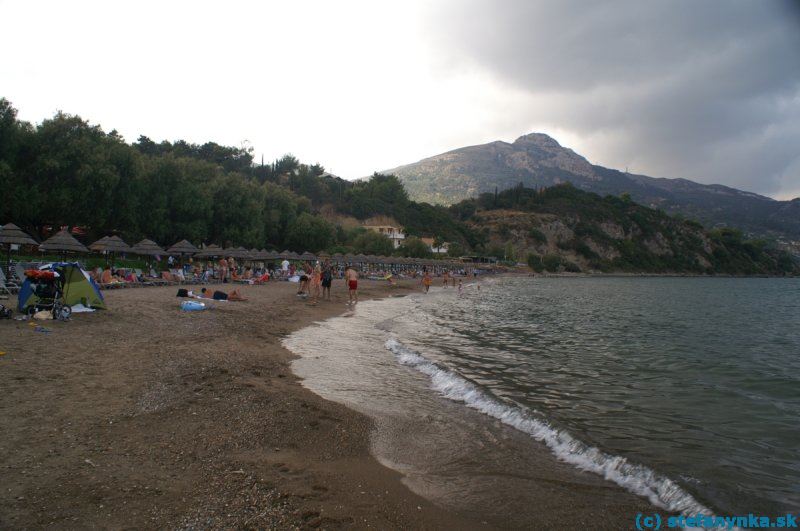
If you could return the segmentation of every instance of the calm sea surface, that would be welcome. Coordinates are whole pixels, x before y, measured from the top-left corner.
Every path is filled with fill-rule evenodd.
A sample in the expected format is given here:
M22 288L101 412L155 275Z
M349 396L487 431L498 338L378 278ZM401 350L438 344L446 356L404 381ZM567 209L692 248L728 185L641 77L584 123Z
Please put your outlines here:
M656 506L678 512L710 511L718 514L769 513L800 509L800 281L793 279L605 278L505 278L467 286L460 297L454 288L432 290L430 294L361 303L353 315L331 319L292 334L285 345L302 355L294 367L312 390L373 416L377 423L373 452L387 464L405 473L411 488L440 500L449 499L511 511L526 500L515 493L537 486L531 455L545 453L600 482L610 481Z

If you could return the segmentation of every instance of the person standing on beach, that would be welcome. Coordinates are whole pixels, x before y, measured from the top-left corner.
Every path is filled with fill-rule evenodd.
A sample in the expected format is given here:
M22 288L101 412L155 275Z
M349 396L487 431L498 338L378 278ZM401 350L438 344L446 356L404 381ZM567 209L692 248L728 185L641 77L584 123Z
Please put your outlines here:
M311 274L311 291L313 299L313 304L316 304L320 297L321 293L321 285L322 269L318 260L315 265Z
M321 286L322 284L322 298L329 301L331 300L331 288L333 275L332 270L331 264L329 260L325 260L322 269Z
M422 284L423 284L425 293L428 293L432 282L432 279L430 274L428 270L424 269L423 273Z
M220 279L223 283L227 283L228 271L228 262L223 256L218 262L220 274Z
M446 288L448 287L449 273L446 269L443 273L443 287Z
M345 273L345 278L348 284L349 296L349 304L356 304L358 301L358 274L352 265L348 265L348 267Z

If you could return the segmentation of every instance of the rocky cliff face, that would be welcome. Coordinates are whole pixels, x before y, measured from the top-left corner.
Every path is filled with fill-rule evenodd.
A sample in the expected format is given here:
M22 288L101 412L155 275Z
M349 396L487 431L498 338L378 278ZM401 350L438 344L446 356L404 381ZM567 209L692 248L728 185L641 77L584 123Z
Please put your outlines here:
M413 200L447 205L487 192L501 191L522 183L526 187L546 187L568 182L580 189L604 195L628 193L636 202L697 220L709 226L725 225L740 228L753 235L800 240L800 200L781 201L719 185L704 185L684 179L653 178L643 175L629 174L595 165L545 134L533 133L521 137L512 143L499 141L455 150L383 172L395 174L402 182Z
M538 190L517 187L498 194L485 194L475 200L466 201L453 209L464 213L463 205L473 205L474 211L466 220L475 232L482 234L489 254L511 261L526 261L535 269L578 271L618 271L664 273L737 274L797 274L799 265L786 253L770 247L761 242L745 240L740 231L732 229L707 230L697 223L676 218L626 199L615 197L602 197L565 185Z

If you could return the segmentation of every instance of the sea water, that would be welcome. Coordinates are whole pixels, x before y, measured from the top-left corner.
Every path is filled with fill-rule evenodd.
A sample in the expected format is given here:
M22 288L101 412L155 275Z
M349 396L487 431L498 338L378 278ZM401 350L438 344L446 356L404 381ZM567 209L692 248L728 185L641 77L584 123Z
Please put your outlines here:
M408 296L360 303L352 315L334 318L299 331L287 338L285 345L302 356L293 365L310 389L374 417L373 452L385 463L404 473L411 488L441 501L458 500L471 507L485 506L503 512L522 511L526 502L523 492L537 487L537 471L542 462L530 459L543 453L601 482L611 482L658 508L678 513L773 514L800 508L800 281L791 279L643 278L503 278L466 286L461 295L453 287Z

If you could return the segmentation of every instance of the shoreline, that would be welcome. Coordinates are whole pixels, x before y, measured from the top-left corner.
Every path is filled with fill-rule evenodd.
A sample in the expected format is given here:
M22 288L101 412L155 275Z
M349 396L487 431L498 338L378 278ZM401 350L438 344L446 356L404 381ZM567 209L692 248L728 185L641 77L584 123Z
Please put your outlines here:
M800 277L791 275L748 275L718 274L712 275L704 274L682 273L634 273L616 272L604 273L600 272L594 273L547 273L543 272L534 274L522 272L506 272L495 276L503 276L526 277L537 278L541 277L546 278L696 278L719 279L752 279L756 278L775 279L795 279Z
M397 352L385 345L386 333L393 337L399 330L383 328L383 323L393 315L404 315L410 307L401 300L370 301L355 318L334 318L294 333L287 345L300 355L300 363L292 368L304 378L303 385L325 398L347 406L374 419L372 452L379 461L403 473L403 482L416 492L447 508L481 523L499 528L580 526L593 519L615 529L629 527L636 513L657 510L646 497L596 472L564 459L531 433L450 395L456 385L452 373L447 377L448 393L444 396L428 379L397 360L390 360L379 353L388 350L396 357ZM492 458L481 455L500 440L504 443L492 451ZM437 298L447 293L438 288L430 294ZM449 441L452 436L461 442Z
M0 405L0 421L6 434L0 445L0 462L7 487L0 492L0 527L41 527L59 525L97 527L189 528L206 527L269 527L488 528L440 507L407 489L400 474L383 466L369 453L370 419L348 408L323 399L302 385L289 366L295 355L281 346L281 340L292 331L344 312L347 294L342 283L334 283L333 300L313 306L294 297L294 284L281 282L243 288L249 302L218 304L205 312L180 312L175 287L128 289L105 292L110 310L75 317L70 323L43 322L49 332L38 333L26 322L0 322L0 382L6 393ZM381 282L360 281L362 301L410 292L416 281L402 281L394 289Z

